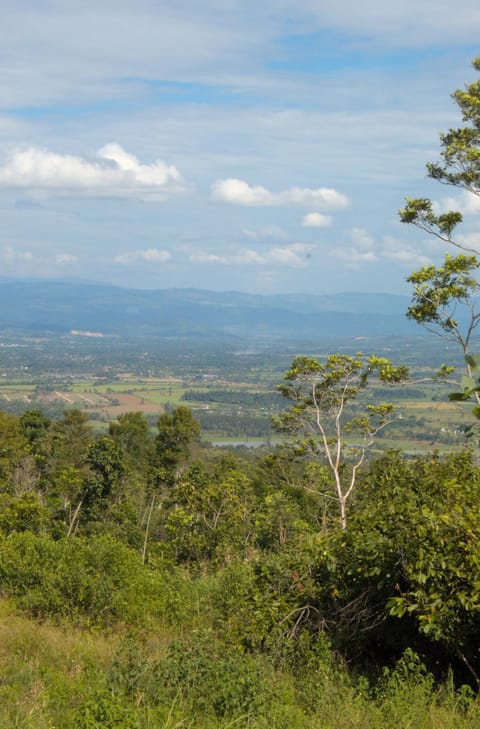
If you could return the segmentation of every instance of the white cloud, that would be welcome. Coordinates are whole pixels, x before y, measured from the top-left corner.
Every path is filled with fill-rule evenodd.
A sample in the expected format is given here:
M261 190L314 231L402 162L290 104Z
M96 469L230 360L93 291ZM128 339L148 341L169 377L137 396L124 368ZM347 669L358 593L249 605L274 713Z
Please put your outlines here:
M308 214L303 218L302 222L302 226L306 227L323 228L328 227L332 224L333 220L331 216L325 215L317 212L313 212Z
M339 248L337 247L329 251L330 255L345 262L350 266L356 266L360 264L368 264L378 262L378 257L374 251L359 251L353 247Z
M426 266L432 263L431 259L420 252L414 247L410 245L406 245L401 241L390 235L385 235L382 240L381 257L403 266L411 268L415 266Z
M353 246L335 247L329 251L330 255L340 260L345 261L348 267L357 267L361 264L370 264L379 261L379 254L375 251L376 245L375 238L368 233L364 228L355 227L348 230Z
M382 250L381 253L382 257L399 264L411 267L416 265L423 266L431 264L431 259L409 248L394 250Z
M375 246L375 240L366 230L362 228L355 227L350 229L350 233L351 239L355 247L365 251L372 250Z
M467 191L463 191L456 196L450 196L442 198L440 201L434 201L433 205L435 213L444 213L453 210L461 212L464 216L477 215L480 213L480 196Z
M196 252L191 254L189 258L190 262L197 263L206 263L219 264L228 266L245 265L257 265L261 266L270 265L274 265L299 268L305 266L311 254L313 246L300 243L293 243L288 246L282 247L274 247L262 253L259 253L252 249L242 249L236 253L229 255L223 255L201 251Z
M384 235L380 243L376 243L375 238L362 228L353 228L349 231L354 246L338 247L331 250L330 255L343 261L350 267L357 267L361 264L369 264L378 262L382 260L387 260L400 266L408 268L419 266L429 265L432 261L411 245L407 245L390 235Z
M296 267L304 267L311 254L312 246L299 243L294 243L289 246L281 248L272 248L269 252L269 258L272 263Z
M130 251L125 253L114 256L112 260L113 263L121 265L127 265L141 261L164 264L171 260L172 257L169 251L153 248L151 249Z
M7 246L0 251L0 260L7 265L24 264L31 264L34 259L33 254L29 251L16 251L13 247Z
M218 201L236 205L256 207L281 206L314 206L329 210L334 210L346 207L348 203L347 197L331 188L319 188L315 189L294 187L280 193L273 193L263 186L251 186L245 181L234 178L230 178L223 180L218 180L212 186L212 198Z
M65 253L60 253L55 255L54 260L55 264L63 266L64 265L72 265L77 264L79 260L78 256Z
M480 231L471 231L467 233L462 233L456 236L455 238L461 245L480 253Z
M277 225L271 225L257 230L245 229L241 232L243 232L244 236L252 240L261 240L273 238L279 240L284 240L287 236L287 232Z
M142 164L132 155L126 152L120 145L112 143L105 146L98 151L96 159L91 160L74 155L60 154L36 147L30 147L12 152L4 165L0 169L0 186L7 188L20 188L45 196L80 196L133 198L151 201L161 200L184 191L185 187L180 174L174 166L169 166L159 160L149 165Z
M419 45L426 48L430 42L448 41L454 36L458 44L473 38L473 29L478 27L480 20L480 10L476 0L458 0L459 4L453 7L449 0L424 0L420 3L410 0L404 0L400 3L386 3L381 0L365 0L360 3L349 0L339 0L321 3L316 0L275 0L276 11L289 11L301 22L309 22L310 32L314 28L329 28L341 33L357 34L379 45L387 44L391 47L409 47Z
M463 195L463 210L465 214L476 214L480 213L480 196L466 191Z
M264 265L266 262L266 258L257 252L251 249L243 249L236 254L228 255L222 255L200 251L191 255L189 260L194 263L215 263L225 265Z
M346 43L357 49L366 42L371 46L428 48L430 43L447 46L464 42L477 43L480 14L477 0L459 0L453 5L450 0L402 0L401 4L379 0L323 2L316 0L265 0L259 3L222 2L207 0L202 3L180 0L164 0L160 3L144 0L134 3L85 0L80 3L2 1L2 52L6 59L0 83L1 97L8 108L58 99L72 100L117 98L140 86L143 79L167 78L186 81L228 78L232 85L243 90L266 81L271 75L265 62L273 51L283 50L281 42L293 32L303 32L307 36L324 31L317 43L319 48L332 37L340 52ZM284 87L286 74L282 74L279 90Z

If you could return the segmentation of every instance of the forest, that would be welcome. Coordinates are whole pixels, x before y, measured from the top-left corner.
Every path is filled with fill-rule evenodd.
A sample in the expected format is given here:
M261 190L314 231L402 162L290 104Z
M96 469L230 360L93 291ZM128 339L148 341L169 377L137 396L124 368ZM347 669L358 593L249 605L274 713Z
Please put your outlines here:
M397 389L406 385L414 394L419 386L408 364L393 362L382 353L338 352L323 356L295 355L277 383L275 396L244 392L243 403L261 410L280 400L284 404L272 420L279 444L251 450L216 448L202 438L201 424L187 404L202 397L190 391L152 422L142 411L123 412L99 430L87 414L74 406L55 417L34 406L19 412L0 411L0 719L2 726L26 729L106 729L267 727L291 729L404 727L472 729L480 725L480 475L477 425L480 414L480 382L475 333L480 316L476 308L478 257L455 233L463 218L458 211L439 212L430 200L411 198L400 213L401 220L461 250L438 266L425 266L408 277L414 291L407 317L456 346L462 367L439 362L432 380L444 382L450 402L464 403L470 417L463 436L448 453L431 450L418 456L378 444L394 421ZM480 81L453 95L466 125L441 135L441 163L427 165L429 177L473 194L480 195ZM214 382L214 397L225 404L233 403L223 384Z

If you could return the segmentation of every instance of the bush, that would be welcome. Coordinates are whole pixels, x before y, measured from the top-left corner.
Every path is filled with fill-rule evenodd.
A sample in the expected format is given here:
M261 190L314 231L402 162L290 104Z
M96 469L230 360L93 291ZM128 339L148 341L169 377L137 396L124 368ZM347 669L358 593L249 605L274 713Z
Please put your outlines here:
M59 617L85 621L92 624L107 625L116 622L140 622L150 615L162 615L162 583L169 578L165 573L155 572L142 565L138 554L114 538L103 536L90 539L78 538L63 539L59 541L25 532L0 539L0 588L3 594L14 598L20 608L36 617Z

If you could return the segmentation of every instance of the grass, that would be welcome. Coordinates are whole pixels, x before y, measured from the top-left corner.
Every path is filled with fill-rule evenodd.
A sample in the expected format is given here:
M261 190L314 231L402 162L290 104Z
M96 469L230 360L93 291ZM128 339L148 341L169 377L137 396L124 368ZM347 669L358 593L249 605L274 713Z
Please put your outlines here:
M249 658L235 651L227 653L226 674L219 676L208 640L203 653L169 656L168 648L175 635L174 630L156 622L149 631L134 634L124 627L104 633L46 622L40 623L18 615L11 603L0 599L0 725L12 729L127 729L295 729L477 729L480 724L480 705L469 690L456 691L450 679L438 688L420 664L412 670L397 669L388 671L373 689L365 679L353 680L341 666L334 671L325 664L302 676L275 669L261 656ZM208 709L210 697L219 692L229 701L233 691L243 690L236 677L236 655L240 666L245 666L245 682L253 681L261 701L252 696L255 708L234 707L225 715ZM159 691L158 683L171 670L177 678L169 689ZM202 697L200 710L194 696ZM158 673L159 664L165 667Z

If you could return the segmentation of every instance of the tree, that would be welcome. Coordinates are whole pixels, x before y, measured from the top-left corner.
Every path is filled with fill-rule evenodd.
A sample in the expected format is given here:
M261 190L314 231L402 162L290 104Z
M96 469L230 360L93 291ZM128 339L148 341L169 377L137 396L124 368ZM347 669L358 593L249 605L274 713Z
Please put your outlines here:
M33 464L29 463L30 456L28 446L28 442L23 433L20 421L16 416L0 411L0 491L17 490L18 486L22 491L22 477L26 476L27 484L37 483L36 473L29 473Z
M257 512L254 491L249 477L242 469L243 464L231 457L223 455L211 464L196 463L180 478L164 505L168 514L165 526L169 542L174 549L176 560L188 561L217 560L226 563L234 556L247 553L254 536L254 523Z
M182 465L187 461L192 445L198 440L200 433L200 423L193 418L192 411L187 407L181 406L173 409L171 414L165 413L160 416L157 422L158 433L155 439L156 461L158 476L161 481L173 484L178 476Z
M429 177L442 183L465 191L480 198L480 80L466 86L464 90L458 90L453 93L452 97L461 111L465 126L440 134L441 152L442 163L427 163L427 171ZM406 198L406 207L399 212L402 222L412 224L448 244L477 255L480 249L480 244L476 247L472 247L452 235L463 219L461 212L453 210L436 215L432 201L426 198ZM480 55L472 63L473 67L480 72Z
M136 473L145 476L148 469L151 464L153 452L153 440L150 433L150 425L142 412L128 412L119 415L117 421L109 423L109 434L112 438L124 452L125 458L130 468Z
M194 419L191 410L183 405L173 409L171 414L165 413L160 416L157 423L158 432L155 440L154 473L152 493L146 519L144 542L142 552L142 562L145 561L151 519L158 491L165 486L172 488L180 474L182 468L188 461L192 446L199 439L200 431L200 423Z
M83 503L89 513L89 518L98 518L107 508L110 500L121 497L122 484L126 471L126 466L124 454L120 447L109 435L100 437L90 445L86 459L91 471L91 476L85 484L82 497Z
M410 275L407 280L414 285L413 301L407 315L429 330L456 342L460 347L466 364L467 378L462 384L463 393L453 393L450 399L468 399L472 394L480 405L479 387L480 383L473 380L475 366L470 347L472 335L480 320L480 313L476 308L476 299L480 286L476 274L480 266L480 240L477 246L471 246L465 237L456 235L457 228L463 221L462 213L458 209L436 214L434 203L429 198L407 198L405 207L399 211L402 223L412 224L447 244L464 252L452 257L447 253L443 266L426 266ZM461 112L464 125L440 135L440 163L427 163L428 177L441 183L462 190L470 196L480 197L480 82L478 80L451 94ZM473 67L480 72L480 56L473 60ZM453 368L442 368L445 374Z
M49 497L59 497L61 501L69 536L75 533L82 504L85 485L92 473L88 461L88 454L90 446L93 441L92 427L87 415L77 409L66 410L62 419L54 424L53 428L48 431L48 438L43 440L44 455L45 485Z
M301 439L299 452L324 456L334 483L334 498L339 504L341 529L345 531L347 520L347 503L355 487L358 471L365 459L367 450L371 447L378 433L392 420L394 408L391 403L359 403L356 414L352 412L352 405L374 375L381 383L390 384L401 382L408 377L408 368L404 366L395 367L389 360L372 355L367 357L360 353L352 356L337 353L329 356L324 364L315 359L304 356L296 357L290 369L285 373L285 383L277 387L282 395L294 404L274 420L275 427L282 432L299 435Z

